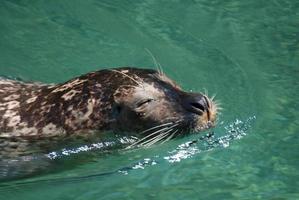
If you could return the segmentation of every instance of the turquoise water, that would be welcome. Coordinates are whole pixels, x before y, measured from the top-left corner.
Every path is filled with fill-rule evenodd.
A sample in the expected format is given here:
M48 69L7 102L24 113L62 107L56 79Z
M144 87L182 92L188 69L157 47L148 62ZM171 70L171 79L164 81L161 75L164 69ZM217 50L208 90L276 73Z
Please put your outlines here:
M26 178L0 182L0 199L164 199L299 199L299 124L298 120L299 98L299 2L294 0L249 1L195 0L186 1L122 0L49 1L1 0L0 5L0 76L52 83L56 83L93 70L119 66L137 66L153 68L153 61L144 48L149 49L161 64L165 72L187 90L198 91L207 90L211 95L217 94L216 99L221 102L223 109L219 118L218 126L212 131L215 135L204 138L200 137L212 132L196 134L147 149L125 150L121 148L108 149L97 146L81 153L79 149L56 152L60 155L53 160L53 166L37 175ZM33 165L42 165L41 160Z

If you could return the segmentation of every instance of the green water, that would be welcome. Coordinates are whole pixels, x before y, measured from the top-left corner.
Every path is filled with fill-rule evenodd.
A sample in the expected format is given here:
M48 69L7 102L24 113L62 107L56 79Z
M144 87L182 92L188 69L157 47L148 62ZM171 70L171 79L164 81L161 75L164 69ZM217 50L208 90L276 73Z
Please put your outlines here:
M60 82L87 72L108 67L127 66L153 67L153 61L145 50L146 47L154 54L168 76L174 79L187 90L198 91L206 90L211 94L216 94L223 107L213 138L200 140L200 135L193 135L150 148L127 151L120 149L103 153L100 148L88 152L62 156L55 160L55 170L40 172L39 175L0 183L0 199L166 199L280 199L299 199L299 97L299 3L295 0L244 1L230 0L172 0L166 1L144 0L121 0L49 1L1 0L0 5L0 75L43 82ZM194 140L199 142L190 144Z

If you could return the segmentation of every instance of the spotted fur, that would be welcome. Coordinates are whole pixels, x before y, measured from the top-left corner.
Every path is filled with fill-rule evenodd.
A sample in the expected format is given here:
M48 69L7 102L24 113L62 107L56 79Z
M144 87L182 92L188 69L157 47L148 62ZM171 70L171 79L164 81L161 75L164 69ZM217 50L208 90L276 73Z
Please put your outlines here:
M0 78L0 158L9 155L22 155L41 150L46 151L53 148L57 143L65 141L65 138L88 138L105 130L115 130L129 132L138 132L155 125L167 123L173 119L186 121L185 129L201 130L208 122L214 122L217 110L210 100L209 107L210 112L203 113L202 116L195 116L194 113L188 113L182 105L181 99L193 95L185 92L170 79L164 75L154 70L139 69L133 68L118 68L120 69L102 70L83 75L61 84L53 85L49 85L34 83L27 83ZM145 99L153 100L150 106L137 106Z

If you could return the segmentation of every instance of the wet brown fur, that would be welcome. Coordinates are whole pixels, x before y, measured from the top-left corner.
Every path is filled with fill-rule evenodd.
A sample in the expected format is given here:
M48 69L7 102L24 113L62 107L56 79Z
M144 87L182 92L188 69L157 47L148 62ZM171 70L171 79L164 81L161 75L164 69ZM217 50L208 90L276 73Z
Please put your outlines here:
M180 99L191 94L181 90L173 81L162 74L154 70L139 69L129 68L109 69L92 72L73 79L65 83L54 85L47 85L32 83L26 83L4 79L0 79L0 152L1 150L0 158L8 154L21 155L29 153L28 149L39 151L41 147L47 150L51 148L51 144L63 138L74 137L78 136L83 138L91 135L98 134L102 131L109 130L127 132L138 132L157 125L177 120L184 121L182 130L187 131L193 130L197 131L205 128L207 122L214 122L216 117L216 107L210 107L210 112L200 116L188 115L180 104ZM149 105L137 107L136 105L143 101L144 97L155 99Z

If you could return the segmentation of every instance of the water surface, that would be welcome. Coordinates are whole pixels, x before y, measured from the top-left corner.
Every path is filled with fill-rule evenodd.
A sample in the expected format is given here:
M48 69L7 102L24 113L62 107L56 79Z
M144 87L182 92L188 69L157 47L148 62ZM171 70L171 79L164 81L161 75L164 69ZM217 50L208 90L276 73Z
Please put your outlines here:
M177 81L185 90L200 91L207 90L211 95L216 94L224 109L219 117L219 125L213 130L214 136L201 138L209 132L189 136L147 149L138 149L127 151L119 149L104 153L101 147L79 152L74 151L56 152L61 155L54 159L56 168L49 173L43 172L38 175L12 181L1 181L0 186L0 199L164 199L299 199L299 143L298 139L299 129L299 94L299 3L293 0L247 1L196 0L146 1L97 0L75 1L30 1L4 0L0 3L0 76L52 83L65 81L72 77L94 70L120 66L135 66L153 68L153 61L144 48L149 49L161 64L166 74ZM44 165L40 159L35 165Z

